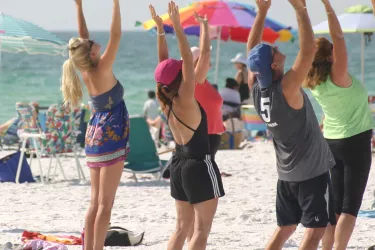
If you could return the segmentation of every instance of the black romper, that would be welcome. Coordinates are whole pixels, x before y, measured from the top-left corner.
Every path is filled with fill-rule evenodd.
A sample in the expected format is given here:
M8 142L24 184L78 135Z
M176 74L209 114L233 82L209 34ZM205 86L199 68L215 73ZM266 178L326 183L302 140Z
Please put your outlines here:
M225 195L219 169L215 161L211 159L209 141L208 129L206 113L199 104L202 119L196 130L195 130L188 126L175 115L171 106L167 117L169 122L169 116L171 111L179 122L194 132L192 137L189 142L184 145L180 145L176 143L176 152L172 158L170 172L170 177L171 195L174 199L182 201L187 201L192 204L198 203L221 197Z

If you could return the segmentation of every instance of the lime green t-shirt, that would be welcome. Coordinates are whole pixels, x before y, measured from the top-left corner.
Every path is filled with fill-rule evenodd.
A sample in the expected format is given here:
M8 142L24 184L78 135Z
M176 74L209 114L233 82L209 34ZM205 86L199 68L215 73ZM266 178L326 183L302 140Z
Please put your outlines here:
M352 85L347 88L340 87L334 84L328 76L327 81L315 87L311 91L313 95L322 108L325 115L325 118L323 123L324 127L324 137L328 139L341 139L350 137L373 128L374 124L368 102L368 93L364 86L356 79L352 76Z

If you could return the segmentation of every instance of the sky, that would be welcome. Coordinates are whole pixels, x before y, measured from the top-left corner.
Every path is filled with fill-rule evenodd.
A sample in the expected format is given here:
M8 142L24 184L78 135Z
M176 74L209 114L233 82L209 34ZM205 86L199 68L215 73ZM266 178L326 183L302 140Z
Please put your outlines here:
M73 0L0 0L0 12L29 21L51 31L61 31L65 30L70 31L77 30L75 11L75 4ZM120 0L122 19L122 30L143 30L134 26L136 20L147 21L150 17L148 6L151 2L155 7L157 13L162 14L166 13L168 0ZM109 30L112 12L112 0L83 0L84 12L89 30L99 30L104 31ZM272 18L288 26L297 27L296 17L293 8L287 0L273 0L272 5L269 11L268 17ZM315 25L322 21L326 20L326 14L323 6L321 0L307 0L307 5L312 24ZM330 0L337 14L343 13L347 7L358 4L365 4L371 7L371 0ZM193 0L176 0L175 2L181 7L188 5ZM255 6L255 0L236 0L239 2L247 3Z

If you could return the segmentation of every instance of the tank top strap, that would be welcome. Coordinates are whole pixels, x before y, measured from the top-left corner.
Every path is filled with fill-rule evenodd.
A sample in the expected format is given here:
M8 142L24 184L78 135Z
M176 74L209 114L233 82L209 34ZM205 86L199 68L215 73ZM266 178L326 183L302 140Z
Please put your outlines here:
M192 131L194 132L197 130L195 130L183 122L174 112L172 106L174 104L171 104L171 106L169 108L167 120L168 121L167 123L169 122L170 112L172 112L175 118L183 125Z

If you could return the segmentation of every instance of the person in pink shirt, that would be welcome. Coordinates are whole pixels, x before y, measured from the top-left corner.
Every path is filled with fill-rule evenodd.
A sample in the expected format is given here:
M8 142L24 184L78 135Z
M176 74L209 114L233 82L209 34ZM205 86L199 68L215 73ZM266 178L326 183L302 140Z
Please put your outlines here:
M200 24L200 48L196 47L191 47L191 52L192 52L195 71L195 77L196 83L194 95L195 98L200 104L204 110L207 116L208 129L211 159L215 160L215 156L220 146L221 140L221 134L226 130L222 118L222 113L221 108L223 103L223 99L217 90L210 83L207 79L207 74L211 67L211 48L210 44L208 20L207 17L203 17L196 14L195 17ZM157 15L152 5L150 5L150 9L151 15L156 24L157 30L157 39L158 61L159 63L169 58L168 47L165 36L165 32L162 19ZM194 231L194 222L188 235L187 240L190 242Z

